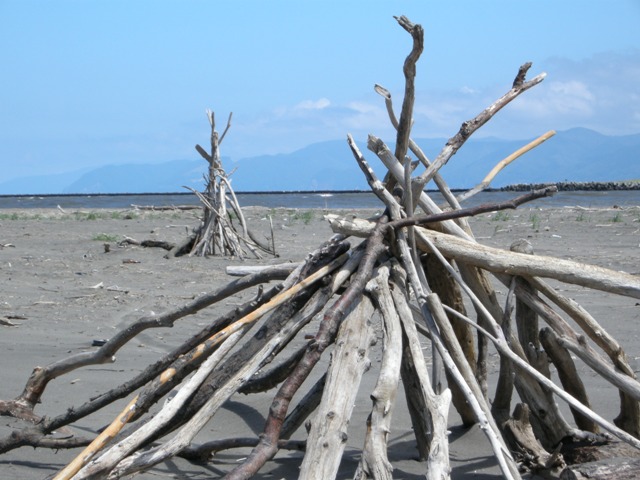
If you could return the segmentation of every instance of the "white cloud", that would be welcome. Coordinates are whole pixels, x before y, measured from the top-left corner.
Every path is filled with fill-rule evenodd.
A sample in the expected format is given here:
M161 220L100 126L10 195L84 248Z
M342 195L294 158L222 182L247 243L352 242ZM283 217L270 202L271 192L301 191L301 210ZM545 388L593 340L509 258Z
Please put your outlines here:
M326 98L321 98L317 100L306 100L299 103L293 107L293 110L321 110L325 109L331 105L331 102Z
M459 89L460 93L465 94L473 94L477 92L477 90L471 87L467 86L464 86Z
M541 118L566 117L577 118L589 118L593 116L596 102L596 96L590 90L588 85L581 81L575 80L548 82L543 89L543 83L535 88L539 89L532 95L523 94L512 107L519 112Z
M626 135L640 132L640 49L622 54L601 54L578 62L565 59L555 58L534 66L529 78L545 70L548 76L542 83L525 92L503 109L474 135L478 137L491 136L514 139L534 138L551 129L564 130L576 127L590 128L608 135ZM327 98L308 100L272 111L244 124L238 135L246 154L269 153L291 151L311 143L331 139L344 139L349 132L358 139L364 139L370 133L389 141L394 137L394 131L390 124L384 103L374 92L352 100L338 103ZM511 81L489 86L483 85L452 86L451 90L417 90L414 110L413 137L451 137L458 131L462 122L472 119L508 91ZM395 113L399 114L402 102L402 90L392 91ZM261 151L249 153L248 148Z

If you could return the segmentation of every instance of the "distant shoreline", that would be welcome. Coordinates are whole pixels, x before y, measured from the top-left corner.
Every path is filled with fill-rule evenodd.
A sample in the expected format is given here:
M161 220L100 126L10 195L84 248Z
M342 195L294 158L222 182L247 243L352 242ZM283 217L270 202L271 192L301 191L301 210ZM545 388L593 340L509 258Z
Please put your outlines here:
M490 192L516 192L533 190L555 185L559 191L613 191L640 190L640 180L626 180L627 181L585 182L555 182L514 184L498 188L488 187L483 191ZM24 197L82 197L103 196L112 197L138 195L145 196L161 196L170 195L193 196L193 192L139 192L117 193L62 193L40 194L0 194L0 198L15 197L19 198ZM313 194L317 195L328 194L347 194L370 193L370 190L290 190L284 191L278 190L276 191L237 191L236 194L247 195L288 194ZM450 189L454 192L465 192L468 188ZM427 190L435 192L438 190Z

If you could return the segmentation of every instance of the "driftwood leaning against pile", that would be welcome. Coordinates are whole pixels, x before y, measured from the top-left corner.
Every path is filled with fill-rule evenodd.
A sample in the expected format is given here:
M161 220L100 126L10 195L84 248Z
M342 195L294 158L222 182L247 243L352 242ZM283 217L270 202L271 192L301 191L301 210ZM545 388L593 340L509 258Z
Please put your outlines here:
M389 170L385 183L378 179L351 137L348 143L370 186L386 207L385 213L373 219L326 217L335 234L298 265L271 266L248 274L173 311L142 318L112 337L98 351L78 354L33 371L22 394L13 400L0 402L0 412L32 421L33 426L0 440L0 454L22 446L84 449L55 479L117 478L139 472L177 455L201 461L222 450L241 446L254 448L249 456L225 477L231 479L250 478L281 449L304 449L299 478L335 479L341 460L360 379L369 366L376 320L383 333L382 356L360 461L353 478L392 479L393 467L387 457L387 444L399 382L403 383L417 447L429 480L450 477L447 420L452 403L465 425L480 424L505 478L518 479L525 471L551 478L580 478L581 472L566 466L561 449L572 442L607 442L614 436L636 449L640 448L640 387L620 345L581 307L545 281L550 279L640 299L640 280L634 276L569 261L532 255L527 242L516 242L511 252L487 247L476 241L465 217L514 207L554 193L554 187L533 191L505 203L463 208L438 172L473 133L513 99L543 80L544 74L526 81L530 64L522 65L509 92L463 126L431 163L410 137L416 64L423 49L423 29L402 16L396 20L413 38L413 47L404 65L406 88L400 117L396 120L389 92L379 85L397 134L394 153L380 139L370 136L368 146ZM281 282L260 292L252 301L211 322L201 332L127 382L55 417L41 419L34 411L48 382L83 366L108 362L123 345L147 328L164 328L233 294L272 281ZM270 391L275 390L263 433L255 438L218 438L196 446L192 439L234 394ZM620 413L613 423L590 410L588 394L575 371L576 356L620 391ZM53 438L50 434L125 397L130 399L125 409L101 433L87 437ZM489 392L487 360L490 343L501 356L496 392ZM494 176L520 154L549 137L551 132L498 164L479 186L461 196L466 198L486 187ZM330 348L332 357L326 372L316 373L292 409L292 399ZM296 350L289 345L304 326L316 321L317 333ZM422 189L432 178L449 204L444 211ZM494 282L507 286L506 304L498 304ZM291 441L292 434L303 424L309 429L306 441ZM428 363L423 355L424 336L432 343L433 357ZM555 401L559 398L571 407L572 419L565 418ZM549 361L556 367L562 386L550 380ZM409 151L425 169L417 176ZM148 409L166 397L166 402L153 416ZM466 312L465 303L473 305L475 318ZM621 471L616 463L610 463L608 473Z

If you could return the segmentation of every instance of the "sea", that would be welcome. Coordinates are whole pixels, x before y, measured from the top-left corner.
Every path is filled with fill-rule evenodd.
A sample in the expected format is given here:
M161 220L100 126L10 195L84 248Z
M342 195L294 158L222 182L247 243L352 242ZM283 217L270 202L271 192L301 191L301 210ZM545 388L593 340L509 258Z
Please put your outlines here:
M108 194L27 195L0 195L0 209L46 209L50 208L75 209L88 208L125 209L137 206L156 207L200 205L199 200L193 193ZM308 209L373 209L383 207L381 202L371 191L361 191L335 192L259 192L235 193L241 207L258 206L273 208ZM527 206L538 208L580 207L591 208L603 208L640 206L640 190L616 190L614 191L561 191L552 196L533 201ZM520 196L523 192L490 191L480 193L463 203L462 207L472 207L480 204L501 202ZM444 203L442 196L437 192L427 192L438 205Z

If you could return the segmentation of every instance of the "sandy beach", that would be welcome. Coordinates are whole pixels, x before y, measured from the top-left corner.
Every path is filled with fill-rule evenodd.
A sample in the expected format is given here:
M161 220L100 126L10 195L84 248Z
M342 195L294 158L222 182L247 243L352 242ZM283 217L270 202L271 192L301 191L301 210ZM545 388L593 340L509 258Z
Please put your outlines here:
M321 210L270 209L253 207L245 208L249 225L265 239L270 233L268 216L272 216L278 257L240 260L220 257L166 259L164 249L117 245L125 237L180 242L196 224L199 211L76 210L0 210L0 338L0 399L7 400L19 396L34 366L48 364L74 353L95 349L92 342L108 339L115 332L144 315L171 310L232 280L224 271L228 265L262 265L301 261L332 234ZM540 209L528 205L516 210L481 215L470 220L473 231L480 244L506 249L519 238L530 240L537 254L566 258L640 276L640 207L590 209L575 207ZM179 322L172 328L146 330L119 352L115 362L76 370L49 383L36 414L55 416L127 380L207 324L212 317L226 313L256 293L249 290ZM637 299L598 293L575 286L564 286L562 293L583 305L624 348L636 372L640 355L640 303ZM198 435L197 441L260 434L274 391L259 395L235 395ZM479 428L463 429L453 407L450 414L452 478L501 478L488 443ZM55 451L25 447L0 455L0 479L39 479L54 474L81 451ZM425 464L416 460L415 443L403 396L399 394L394 413L389 452L396 478L423 478ZM175 458L138 477L147 480L162 478L187 479L219 478L246 456L250 449L225 450L204 466ZM371 402L369 396L377 378L375 366L365 374L358 396L339 478L351 478L359 457ZM611 421L618 413L618 393L579 363L595 411ZM272 479L296 478L302 452L280 452L256 478ZM88 437L112 420L129 399L124 399L74 424L73 430ZM0 417L0 438L25 424L9 417ZM375 211L331 211L368 218ZM498 355L492 354L492 368L498 368ZM300 335L315 333L311 324ZM292 438L305 439L303 428Z

